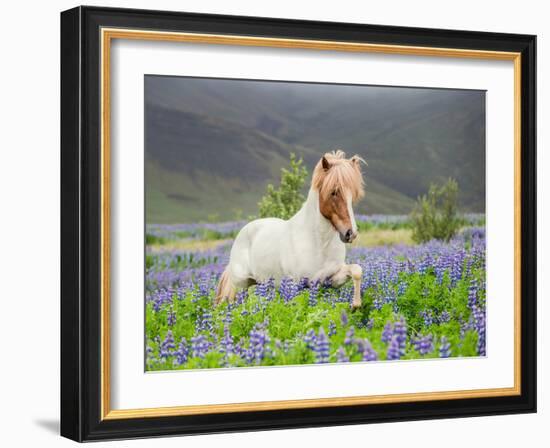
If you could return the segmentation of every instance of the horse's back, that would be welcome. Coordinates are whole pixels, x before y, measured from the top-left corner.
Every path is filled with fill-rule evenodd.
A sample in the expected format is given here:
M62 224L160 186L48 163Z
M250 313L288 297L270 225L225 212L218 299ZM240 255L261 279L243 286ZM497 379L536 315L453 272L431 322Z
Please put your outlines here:
M252 278L257 281L267 280L270 277L277 277L280 269L280 244L285 233L286 221L276 218L262 218L250 222L241 229L234 242L231 252L231 263L232 274L236 281Z
M277 218L262 218L249 222L239 233L233 245L246 246L251 253L259 250L267 255L272 252L268 247L280 245L282 238L286 231L287 221Z
M252 242L257 238L261 238L265 234L273 235L273 232L277 233L282 230L285 225L287 221L277 218L261 218L252 221L245 225L239 234L245 233L247 238Z

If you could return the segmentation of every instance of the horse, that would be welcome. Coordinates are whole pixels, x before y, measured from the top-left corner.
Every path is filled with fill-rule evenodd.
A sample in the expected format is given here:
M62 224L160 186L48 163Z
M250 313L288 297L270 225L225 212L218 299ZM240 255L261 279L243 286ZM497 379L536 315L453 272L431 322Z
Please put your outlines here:
M289 219L267 218L252 220L241 229L232 245L229 262L220 278L215 299L215 306L226 300L233 303L238 290L245 289L255 284L272 279L278 287L282 279L286 277L298 282L302 278L322 282L329 280L334 287L342 286L351 276L354 287L352 309L361 308L361 296L360 292L362 269L358 264L345 264L346 245L353 242L358 234L352 205L364 196L364 183L360 167L364 160L356 155L348 159L342 150L325 153L315 166L307 199L297 213Z

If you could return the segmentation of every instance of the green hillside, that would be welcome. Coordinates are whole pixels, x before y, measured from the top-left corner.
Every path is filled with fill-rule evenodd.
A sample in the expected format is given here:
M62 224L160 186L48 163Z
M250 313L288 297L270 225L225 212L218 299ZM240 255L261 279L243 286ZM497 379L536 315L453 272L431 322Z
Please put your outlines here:
M465 211L485 211L485 92L286 83L147 76L145 82L146 213L148 222L166 223L205 220L212 214L224 219L254 214L267 184L278 180L281 166L287 166L289 152L295 152L303 157L310 171L322 154L331 149L342 148L350 155L357 153L367 160L368 166L364 168L367 195L357 209L362 213L408 214L417 195L423 193L431 183L452 176L458 180L461 191L460 202Z

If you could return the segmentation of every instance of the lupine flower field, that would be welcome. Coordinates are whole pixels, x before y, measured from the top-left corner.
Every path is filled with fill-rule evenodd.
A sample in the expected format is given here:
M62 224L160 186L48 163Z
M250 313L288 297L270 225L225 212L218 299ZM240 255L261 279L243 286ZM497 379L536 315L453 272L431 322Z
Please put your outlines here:
M232 241L244 222L209 224L147 225L146 276L146 370L161 370L380 361L405 359L486 356L485 229L479 226L480 216L466 216L470 224L448 243L433 241L418 245L399 244L364 247L353 245L348 249L347 262L359 263L363 269L362 293L363 307L351 312L352 282L337 289L305 279L295 282L286 278L277 289L271 280L240 292L235 303L213 307L213 300L218 279L227 264ZM378 228L396 229L407 226L407 216L357 216L360 232ZM214 241L211 247L188 249L175 247L174 241Z

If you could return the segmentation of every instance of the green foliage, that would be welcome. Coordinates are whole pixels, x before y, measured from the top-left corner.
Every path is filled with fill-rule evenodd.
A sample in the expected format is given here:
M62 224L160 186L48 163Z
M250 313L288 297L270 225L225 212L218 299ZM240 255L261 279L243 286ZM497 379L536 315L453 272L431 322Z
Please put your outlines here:
M407 220L406 221L384 222L378 223L366 221L357 220L357 227L359 232L366 232L372 230L391 230L393 231L403 229L411 229L411 221Z
M207 221L211 223L216 223L220 221L220 218L219 213L211 213L213 214L209 214L207 218Z
M240 221L244 220L244 213L242 209L240 208L236 208L234 209L233 210L233 220L238 221Z
M167 241L167 239L162 237L157 236L152 234L146 233L145 241L147 245L160 244L165 244Z
M290 169L282 168L281 180L278 190L271 184L267 185L267 190L265 195L258 204L259 210L260 218L273 217L284 219L288 219L294 215L300 208L305 200L302 190L305 182L308 176L308 170L303 164L303 158L297 159L294 153L290 153Z
M222 232L211 229L206 228L201 230L199 239L205 241L221 240L231 238L235 238L239 231L237 230L230 232Z
M413 232L412 236L413 240L420 243L435 239L449 241L458 231L461 224L461 220L458 215L457 205L458 195L458 184L454 179L450 179L442 186L431 184L427 195L419 197L416 205L411 214Z

